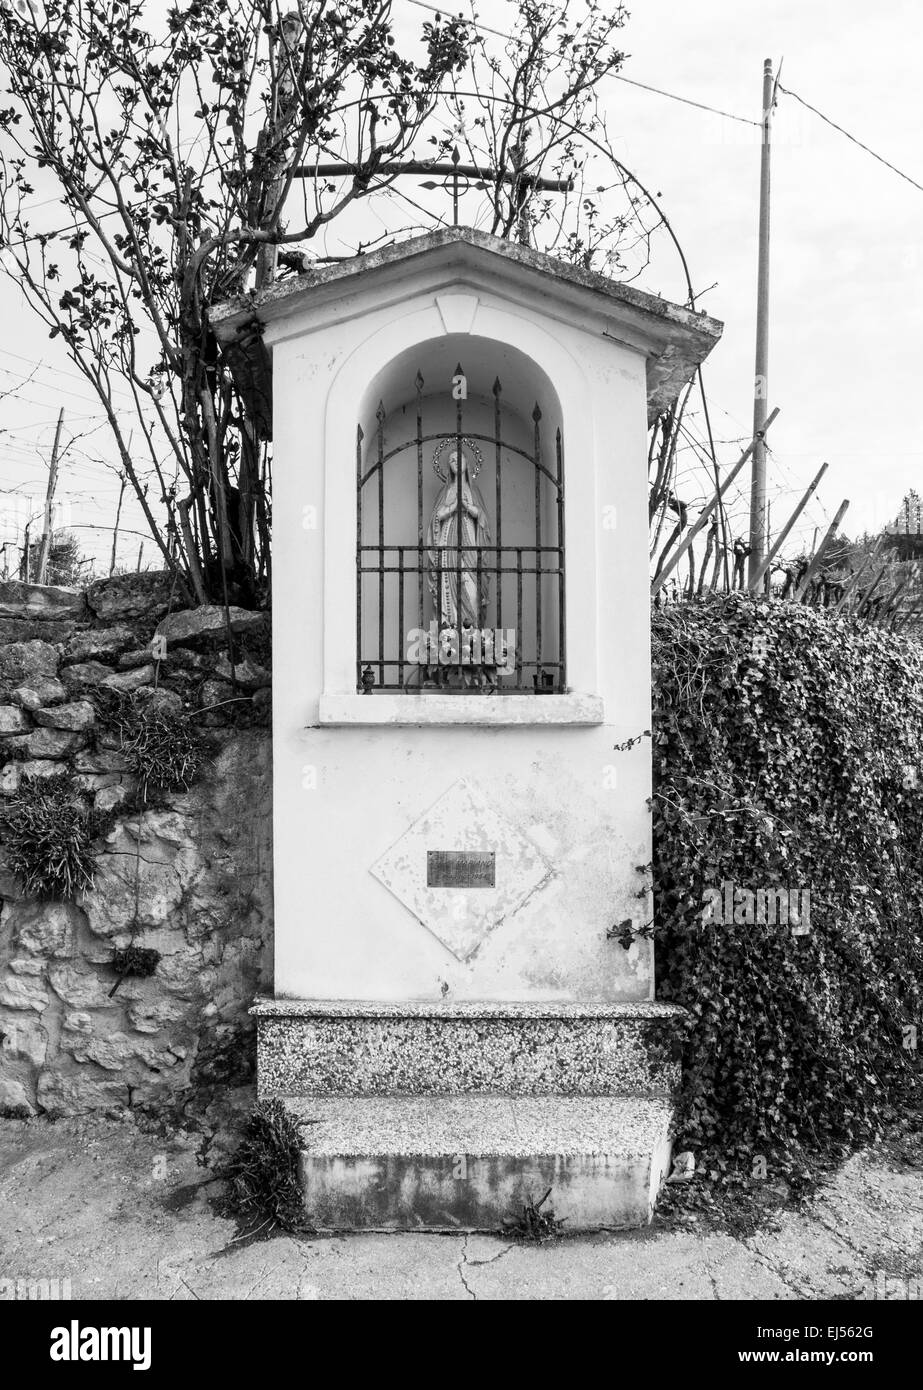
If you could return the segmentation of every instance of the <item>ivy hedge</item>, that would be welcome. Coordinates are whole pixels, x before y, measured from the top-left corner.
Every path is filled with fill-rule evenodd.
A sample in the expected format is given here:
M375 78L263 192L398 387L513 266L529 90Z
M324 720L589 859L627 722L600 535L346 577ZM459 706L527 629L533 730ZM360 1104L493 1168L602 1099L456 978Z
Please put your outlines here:
M734 594L656 611L653 620L654 696L654 888L659 995L688 1009L679 1113L681 1147L704 1151L713 1167L737 1169L761 1157L790 1168L810 1154L832 1154L873 1139L894 1115L921 1102L918 1038L923 1030L923 649L912 640L801 605Z

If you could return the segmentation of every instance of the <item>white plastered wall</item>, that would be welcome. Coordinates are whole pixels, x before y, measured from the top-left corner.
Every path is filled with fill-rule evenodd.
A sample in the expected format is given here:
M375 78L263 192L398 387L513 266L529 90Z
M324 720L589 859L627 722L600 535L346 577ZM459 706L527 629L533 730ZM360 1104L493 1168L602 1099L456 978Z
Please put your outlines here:
M265 333L274 355L274 870L277 996L298 998L433 999L639 999L654 993L650 949L643 940L627 950L606 936L606 928L630 916L637 925L651 915L637 867L650 861L650 745L646 739L627 752L614 747L650 728L649 607L646 510L646 380L643 354L472 282L407 295L401 305L377 303L374 281L344 311L312 315L310 303ZM420 343L465 330L523 353L554 384L563 418L567 560L567 654L570 697L358 696L355 686L356 424L363 401L394 359ZM371 873L372 865L422 813L463 777L539 849L553 870L543 887L495 928L471 959L460 961Z

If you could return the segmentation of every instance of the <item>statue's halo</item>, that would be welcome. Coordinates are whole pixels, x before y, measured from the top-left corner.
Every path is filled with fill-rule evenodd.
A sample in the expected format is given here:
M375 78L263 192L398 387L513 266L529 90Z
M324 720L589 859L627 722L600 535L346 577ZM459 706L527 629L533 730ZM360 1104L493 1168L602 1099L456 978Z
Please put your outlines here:
M440 467L440 455L447 445L457 442L457 436L451 435L443 439L435 449L433 457L433 470L443 483L449 480ZM470 437L462 436L462 444L467 445L474 455L475 462L471 471L472 481L477 477L483 462L481 452L477 444Z

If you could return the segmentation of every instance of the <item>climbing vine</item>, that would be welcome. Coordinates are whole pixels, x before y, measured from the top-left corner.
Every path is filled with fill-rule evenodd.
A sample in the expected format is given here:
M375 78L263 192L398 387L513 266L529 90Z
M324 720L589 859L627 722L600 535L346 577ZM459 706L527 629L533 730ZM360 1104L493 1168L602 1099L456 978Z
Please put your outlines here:
M790 1166L801 1154L839 1151L873 1138L896 1110L921 1103L917 1040L923 1024L923 650L913 642L820 611L734 594L654 613L654 876L659 995L686 1007L691 1019L684 1045L680 1124L682 1148L707 1150L720 1167L747 1164L769 1156Z

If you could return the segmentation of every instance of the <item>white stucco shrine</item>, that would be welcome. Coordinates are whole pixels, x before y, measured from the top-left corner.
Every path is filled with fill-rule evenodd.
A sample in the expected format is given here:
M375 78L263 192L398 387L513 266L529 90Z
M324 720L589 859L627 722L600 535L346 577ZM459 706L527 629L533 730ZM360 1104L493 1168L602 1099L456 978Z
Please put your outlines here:
M260 1095L279 1095L308 1119L303 1162L307 1209L320 1227L486 1228L547 1187L569 1228L628 1225L648 1219L669 1155L671 1063L660 1044L674 1010L654 1002L650 887L650 716L647 425L677 394L721 334L716 321L517 245L457 227L314 271L213 311L213 326L253 409L271 417L273 442L274 997L256 1003Z

